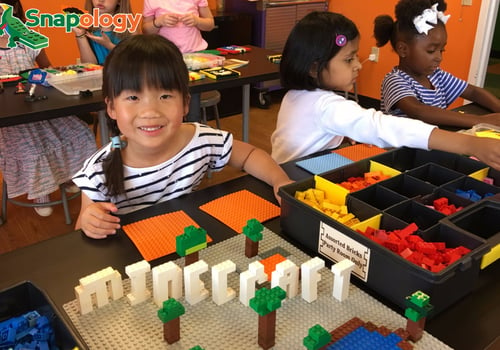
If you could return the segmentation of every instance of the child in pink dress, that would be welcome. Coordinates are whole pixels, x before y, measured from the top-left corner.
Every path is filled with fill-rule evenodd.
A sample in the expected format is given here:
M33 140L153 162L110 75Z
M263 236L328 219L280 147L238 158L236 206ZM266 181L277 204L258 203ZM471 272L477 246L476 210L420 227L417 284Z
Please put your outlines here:
M71 181L72 175L78 171L84 160L97 149L94 136L86 123L75 116L69 116L36 122L0 128L0 169L7 186L9 199L26 194L27 198L37 203L45 203L50 201L49 195L58 189L60 185ZM8 35L4 34L0 38L0 75L17 74L23 70L33 68L37 65L41 68L50 67L50 62L44 50L40 49L35 50L18 43L16 47L8 48ZM16 0L3 0L3 2L13 7L13 13L24 21L24 13L21 3ZM52 207L43 207L35 207L35 211L41 216L49 216L53 212ZM4 9L0 8L0 15Z
M143 14L143 32L149 34L159 34L173 42L179 48L182 53L193 52L206 49L208 45L201 35L201 31L210 31L215 27L213 16L208 6L207 0L145 0Z

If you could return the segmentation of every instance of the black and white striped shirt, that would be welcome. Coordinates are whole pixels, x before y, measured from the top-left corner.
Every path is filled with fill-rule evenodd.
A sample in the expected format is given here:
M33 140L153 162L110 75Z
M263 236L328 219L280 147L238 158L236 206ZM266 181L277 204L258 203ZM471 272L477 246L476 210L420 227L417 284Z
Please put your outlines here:
M146 168L134 168L124 165L124 185L126 193L120 196L110 197L104 184L105 178L102 165L104 160L111 151L111 144L106 145L95 153L85 162L83 168L72 178L76 185L91 199L95 202L113 202L118 208L118 214L124 214L192 192L200 182L207 171L220 171L228 162L231 155L233 139L232 134L202 124L194 123L196 130L192 139L185 148L172 158L160 164Z
M396 103L405 97L411 96L417 98L421 103L440 108L445 109L457 99L463 93L467 86L467 82L454 76L451 74L438 68L428 77L434 89L429 89L423 86L417 81L405 72L394 66L392 71L386 75L382 83L381 92L381 109L384 113L391 114L398 116L407 116L401 110L394 107Z

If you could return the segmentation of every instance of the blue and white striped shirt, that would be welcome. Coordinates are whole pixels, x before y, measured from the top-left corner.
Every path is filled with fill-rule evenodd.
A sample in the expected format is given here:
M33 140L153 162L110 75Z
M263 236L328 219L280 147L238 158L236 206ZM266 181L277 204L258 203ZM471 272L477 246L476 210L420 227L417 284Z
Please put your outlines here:
M397 67L394 67L391 72L386 75L382 83L381 92L381 110L386 113L398 116L407 116L404 112L394 107L397 102L406 97L412 96L424 104L440 108L445 109L459 97L463 93L466 88L468 83L438 68L428 77L434 89L429 89L423 86L408 74Z
M187 194L193 191L200 182L207 171L220 171L228 162L231 155L233 140L232 134L200 124L194 123L196 130L192 139L185 148L172 158L160 164L146 168L134 168L124 165L124 179L125 195L110 197L105 186L105 176L103 170L103 160L109 155L111 148L109 143L91 156L84 164L82 168L73 178L74 183L94 202L113 202L118 208L118 214L124 214Z

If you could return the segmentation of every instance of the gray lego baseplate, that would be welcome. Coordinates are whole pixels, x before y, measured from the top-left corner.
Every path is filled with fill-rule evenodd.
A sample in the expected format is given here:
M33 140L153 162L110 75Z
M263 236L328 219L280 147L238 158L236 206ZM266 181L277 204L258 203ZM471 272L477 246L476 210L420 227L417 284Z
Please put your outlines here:
M76 299L63 306L75 327L90 349L191 349L197 345L206 350L219 349L260 349L258 342L258 314L252 309L240 303L238 298L239 288L239 273L248 270L249 263L263 258L278 247L281 254L288 254L287 258L298 266L312 258L268 229L264 229L264 236L259 246L259 256L248 259L244 256L245 236L241 234L200 251L199 257L209 265L209 270L201 275L207 290L211 290L210 267L229 259L237 265L236 271L228 275L228 287L235 289L237 297L219 307L210 297L192 306L184 300L184 295L178 300L185 306L186 312L180 319L180 339L177 343L169 344L163 340L163 324L157 316L158 308L151 298L144 302L132 307L125 296L85 315L80 315ZM333 274L327 267L320 269L321 279L318 284L318 299L311 303L306 302L299 294L292 299L285 299L277 312L275 345L273 349L304 349L303 338L307 336L310 327L319 324L329 332L355 317L393 330L406 327L406 319L364 292L351 284L348 299L341 303L332 297L333 283ZM423 337L415 344L415 349L452 349L428 333L424 332ZM130 281L123 278L124 296L130 291ZM148 289L152 291L151 271L147 276ZM175 261L182 269L184 265L184 258Z

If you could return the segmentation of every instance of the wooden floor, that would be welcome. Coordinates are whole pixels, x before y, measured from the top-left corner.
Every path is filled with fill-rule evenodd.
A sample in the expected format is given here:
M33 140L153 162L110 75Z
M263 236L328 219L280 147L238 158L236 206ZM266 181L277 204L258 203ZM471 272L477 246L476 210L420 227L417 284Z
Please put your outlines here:
M0 254L44 240L73 231L73 225L79 213L80 205L80 197L70 201L70 212L73 224L66 225L62 205L55 206L53 214L48 217L39 217L32 208L21 207L8 202L7 209L7 221L0 228ZM273 103L269 109L263 109L252 107L250 113L250 121L249 142L265 150L270 152L270 136L275 127L277 114L279 107L279 101ZM226 167L222 172L213 174L210 179L205 179L202 184L202 188L229 180L244 174L240 171ZM221 129L231 131L235 138L241 140L242 136L241 123L241 114L229 117L221 118ZM52 195L52 199L58 198L58 193ZM211 120L208 124L215 125ZM2 179L0 173L0 184ZM21 197L17 199L26 199Z

